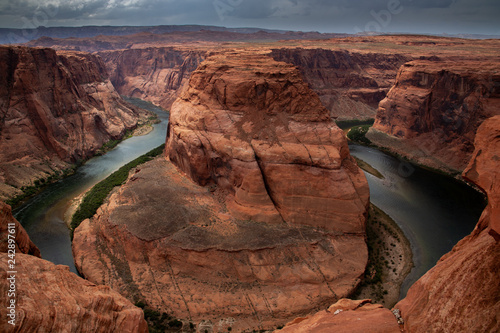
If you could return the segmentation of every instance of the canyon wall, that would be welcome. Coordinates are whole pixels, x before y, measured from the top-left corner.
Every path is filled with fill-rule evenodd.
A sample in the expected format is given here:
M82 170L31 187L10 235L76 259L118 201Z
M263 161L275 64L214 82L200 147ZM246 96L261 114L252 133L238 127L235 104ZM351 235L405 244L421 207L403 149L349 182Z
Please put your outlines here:
M126 184L114 191L92 219L84 221L74 232L73 249L76 265L83 276L91 281L108 285L134 301L143 301L150 307L196 323L199 331L226 332L230 326L235 331L273 328L286 322L289 318L318 309L350 294L357 286L366 266L365 221L369 195L366 179L350 155L343 132L334 124L315 93L308 88L295 67L260 54L224 53L213 55L199 66L171 110L166 152L168 159L158 158L132 171Z
M206 52L202 51L185 51L178 49L163 47L149 47L149 48L112 51L102 51L98 53L103 60L110 75L110 79L117 91L122 95L139 98L147 100L168 110L177 97L179 92L188 81L189 77L203 59Z
M331 112L331 116L340 120L351 119L362 119L375 118L377 106L395 82L396 74L401 65L411 60L411 57L397 54L381 54L376 53L362 54L343 50L309 49L299 48L295 49L283 48L272 50L271 55L275 60L290 63L298 67L304 78L311 88L318 94L323 105Z
M0 332L101 332L148 332L142 309L133 306L128 300L106 286L98 286L85 280L70 272L68 266L56 265L39 258L40 253L37 247L32 243L24 229L12 215L10 206L0 201L0 236L2 240L0 244L0 291L3 295L0 310ZM16 244L15 253L8 251L8 235L14 235ZM15 300L15 310L8 309L11 304L11 300ZM7 269L8 263L14 267ZM8 232L14 229L14 233Z
M493 61L475 61L469 60L453 61L424 61L420 60L407 63L401 67L397 77L396 83L387 96L380 104L374 125L367 136L374 143L414 160L419 163L449 172L456 173L463 171L472 155L476 130L484 120L500 113L500 63Z
M42 179L79 161L89 158L108 140L122 138L127 129L136 128L138 119L146 114L123 101L113 87L107 76L104 64L95 56L89 54L38 48L16 47L0 47L0 70L4 73L0 78L0 198L6 198L21 193L20 187L31 185L34 180Z

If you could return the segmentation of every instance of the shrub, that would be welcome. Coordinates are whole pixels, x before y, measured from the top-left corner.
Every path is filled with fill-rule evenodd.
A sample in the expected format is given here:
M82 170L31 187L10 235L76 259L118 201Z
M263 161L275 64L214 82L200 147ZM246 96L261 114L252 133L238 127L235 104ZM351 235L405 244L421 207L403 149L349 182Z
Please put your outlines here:
M359 126L351 128L348 133L347 136L350 140L356 142L364 144L371 144L371 142L367 137L366 139L366 134L371 126L369 125L361 125L363 126Z

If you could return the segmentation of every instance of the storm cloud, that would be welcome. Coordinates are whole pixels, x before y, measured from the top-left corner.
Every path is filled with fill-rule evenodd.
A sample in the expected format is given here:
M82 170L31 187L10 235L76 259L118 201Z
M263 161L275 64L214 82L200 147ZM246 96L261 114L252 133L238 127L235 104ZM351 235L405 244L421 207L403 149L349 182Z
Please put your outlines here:
M0 0L0 27L31 28L41 25L48 26L118 25L202 24L235 27L249 26L276 29L331 32L344 32L351 33L362 31L434 33L465 33L500 34L500 5L499 0L260 0L75 0Z

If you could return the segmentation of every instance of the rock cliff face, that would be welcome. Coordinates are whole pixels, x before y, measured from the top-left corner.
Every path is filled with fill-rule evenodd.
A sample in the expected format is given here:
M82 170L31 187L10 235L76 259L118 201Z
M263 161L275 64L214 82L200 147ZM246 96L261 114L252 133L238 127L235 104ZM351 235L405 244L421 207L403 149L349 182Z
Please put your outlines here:
M0 201L0 261L3 263L0 268L0 292L2 293L0 331L5 332L121 332L147 332L147 327L142 310L134 306L130 302L108 287L95 285L82 279L69 271L68 267L55 265L39 258L40 253L37 247L32 243L24 229L12 215L10 206ZM8 234L15 235L16 246L15 253L8 252ZM10 300L15 300L15 317L8 317ZM15 268L7 270L7 263L12 263ZM8 280L13 274L15 278L15 283L11 284L12 280ZM12 229L16 230L14 234L9 233ZM13 325L7 321L14 319ZM9 296L14 291L15 296ZM16 271L14 274L7 271Z
M198 66L205 56L206 52L200 51L183 51L171 48L159 47L150 47L143 49L134 49L114 51L104 51L98 53L105 63L107 69L110 74L110 79L117 91L122 95L140 98L147 100L168 110L177 97L179 92L188 81L190 75Z
M451 172L462 172L473 154L473 144L476 130L485 119L500 113L500 63L470 61L455 62L437 61L415 61L405 64L399 71L396 84L380 104L375 123L367 136L372 141L425 165Z
M346 51L337 51L321 49L272 49L271 55L275 60L291 63L299 68L305 80L319 96L324 106L331 111L331 116L341 119L360 119L375 118L376 110L379 103L385 96L394 83L398 69L405 63L412 60L409 56L380 54L374 53L366 54L354 53Z
M39 249L36 246L30 239L26 231L12 215L12 211L10 206L1 201L0 202L0 235L3 237L0 241L0 252L8 253L9 238L8 234L11 234L10 238L14 237L16 246L15 251L16 253L20 252L38 257L41 257ZM10 233L9 230L14 230L14 233Z
M20 186L31 185L33 180L43 178L76 162L89 157L108 140L121 138L127 130L136 126L141 111L125 103L116 92L108 79L103 63L96 57L90 54L61 51L57 53L50 49L18 47L0 47L0 71L5 74L0 77L0 182L0 199L20 193Z
M171 162L161 158L142 166L132 174L126 184L112 194L93 219L84 221L75 231L73 249L77 268L90 281L107 284L129 298L144 301L150 306L196 322L200 330L218 331L271 328L284 323L290 318L332 303L350 293L359 282L367 261L364 225L369 195L366 180L350 156L345 137L335 125L315 94L304 84L295 68L262 55L218 54L205 61L193 74L187 87L172 107L167 152Z
M323 228L333 233L364 233L364 222L369 193L365 177L359 170L349 153L346 140L342 132L330 119L328 111L322 105L316 94L307 87L295 67L260 55L222 54L208 59L193 73L188 87L172 107L167 140L167 157L197 183L203 186L213 184L226 194L226 201L230 212L239 218L269 223L290 223Z
M488 205L484 211L474 231L455 246L452 251L441 258L439 262L410 288L406 298L397 304L405 321L405 328L410 332L428 332L430 328L437 332L459 331L464 332L498 332L500 328L498 317L500 310L500 286L498 282L500 275L500 185L500 116L496 116L482 123L476 135L474 155L463 175L474 182L488 194Z

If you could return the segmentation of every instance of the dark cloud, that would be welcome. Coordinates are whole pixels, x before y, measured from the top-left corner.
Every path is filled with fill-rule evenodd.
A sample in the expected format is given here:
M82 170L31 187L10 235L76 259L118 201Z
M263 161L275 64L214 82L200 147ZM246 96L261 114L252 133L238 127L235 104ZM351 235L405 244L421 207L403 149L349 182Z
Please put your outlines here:
M226 26L252 26L277 29L353 33L357 30L373 29L384 32L473 33L496 34L500 33L500 2L496 0L0 0L0 26L20 28L43 24L47 26L116 25L200 24L206 24ZM387 15L389 8L398 8Z

